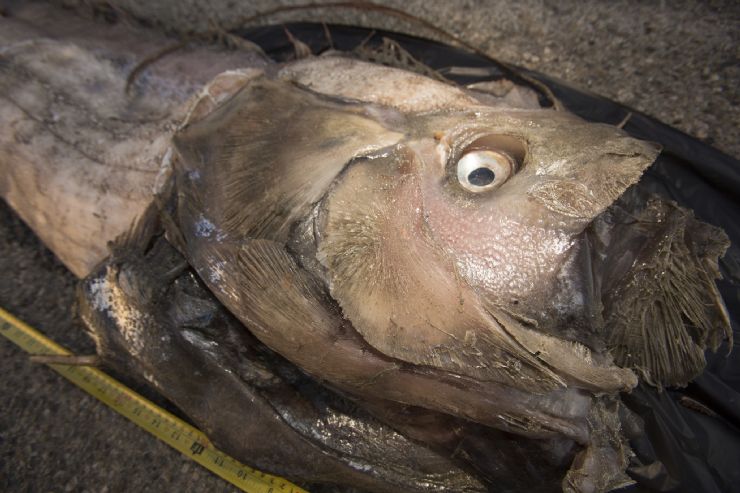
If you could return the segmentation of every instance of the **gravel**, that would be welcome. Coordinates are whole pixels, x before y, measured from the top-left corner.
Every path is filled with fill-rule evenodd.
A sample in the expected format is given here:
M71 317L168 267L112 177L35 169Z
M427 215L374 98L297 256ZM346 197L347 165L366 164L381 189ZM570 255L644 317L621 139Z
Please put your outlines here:
M702 2L574 1L445 1L407 0L382 2L411 13L449 31L498 58L553 75L646 112L736 156L740 156L738 88L740 84L740 3L729 1ZM0 393L4 402L0 416L0 491L236 491L232 487L148 435L43 366L30 363L25 355L8 341L0 338ZM82 355L94 350L74 313L74 278L4 204L0 201L0 305ZM214 22L229 27L239 18L292 2L255 1L238 3L229 0L154 2L143 0L116 0L115 5L169 29L181 31L206 29ZM375 13L327 9L310 13L305 12L273 17L268 21L314 20L371 26L430 37L434 34L404 21Z

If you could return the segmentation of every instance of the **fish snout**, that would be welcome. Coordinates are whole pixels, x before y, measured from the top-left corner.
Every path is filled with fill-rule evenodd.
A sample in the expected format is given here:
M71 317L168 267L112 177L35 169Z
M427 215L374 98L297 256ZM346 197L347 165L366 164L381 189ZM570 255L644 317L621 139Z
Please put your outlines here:
M654 161L661 150L661 146L654 143L625 137L618 140L598 155L594 156L585 155L581 163L575 164L558 175L547 175L536 181L527 189L527 195L550 211L572 220L576 220L579 226L587 224L612 204L632 185L638 182L642 174Z

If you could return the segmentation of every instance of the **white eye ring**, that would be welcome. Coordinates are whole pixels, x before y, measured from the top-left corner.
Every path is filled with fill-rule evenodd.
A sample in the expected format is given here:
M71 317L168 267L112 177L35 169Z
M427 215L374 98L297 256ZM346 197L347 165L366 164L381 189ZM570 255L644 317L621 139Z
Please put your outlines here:
M490 150L477 150L469 152L460 158L457 164L457 176L460 183L465 189L475 193L480 193L492 190L497 188L507 181L512 174L514 167L514 163L511 157L507 154Z

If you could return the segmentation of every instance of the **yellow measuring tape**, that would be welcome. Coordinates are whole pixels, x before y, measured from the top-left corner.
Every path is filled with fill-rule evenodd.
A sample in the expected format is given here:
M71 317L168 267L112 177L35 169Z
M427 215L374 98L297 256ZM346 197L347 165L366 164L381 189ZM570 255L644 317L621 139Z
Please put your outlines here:
M281 478L264 473L241 463L215 448L202 432L184 422L133 391L116 380L95 368L57 364L48 364L57 372L88 393L167 444L242 490L249 493L307 493L303 489ZM72 355L64 348L0 308L0 333L30 354L49 355Z

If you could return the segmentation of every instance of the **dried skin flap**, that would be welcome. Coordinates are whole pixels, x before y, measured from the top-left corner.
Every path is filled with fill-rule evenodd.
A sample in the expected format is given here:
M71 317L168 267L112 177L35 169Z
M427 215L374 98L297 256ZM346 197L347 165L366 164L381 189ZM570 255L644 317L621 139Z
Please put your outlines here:
M504 312L491 307L491 314L519 343L544 363L555 370L570 384L582 388L588 389L596 393L623 391L629 391L636 386L638 382L635 374L628 369L615 366L610 359L594 353L587 347L576 341L566 341L537 331L526 327Z
M644 380L655 386L684 385L700 374L706 364L704 353L708 347L716 351L724 339L733 339L727 313L715 282L720 276L717 261L729 245L726 235L715 227L697 221L689 211L659 200L651 200L637 219L637 225L624 232L624 236L616 239L611 251L623 249L626 244L638 240L642 243L638 249L633 246L630 267L622 277L612 281L606 296L607 326L610 333L608 343L618 364L637 370ZM618 228L614 235L621 234Z

